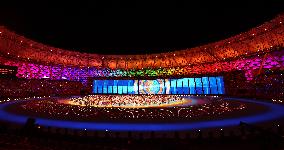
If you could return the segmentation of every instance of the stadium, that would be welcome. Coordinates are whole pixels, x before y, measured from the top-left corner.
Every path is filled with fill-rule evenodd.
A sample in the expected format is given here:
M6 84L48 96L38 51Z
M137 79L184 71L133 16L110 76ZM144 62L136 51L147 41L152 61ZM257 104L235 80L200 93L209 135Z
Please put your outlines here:
M273 19L240 34L215 42L187 49L152 54L122 55L93 54L68 50L47 45L30 39L4 26L0 26L0 102L1 142L7 137L7 142L24 137L28 138L28 149L44 148L57 149L64 149L58 143L73 144L75 149L83 148L88 149L96 148L101 149L135 149L147 143L144 148L160 149L164 147L156 146L160 143L173 143L181 147L191 145L198 147L207 142L212 145L219 142L218 146L223 147L222 142L234 141L251 146L247 143L259 142L258 138L268 138L274 147L283 146L277 142L283 141L282 129L284 114L284 14L277 14ZM93 139L97 144L91 145ZM113 147L107 144L113 142Z

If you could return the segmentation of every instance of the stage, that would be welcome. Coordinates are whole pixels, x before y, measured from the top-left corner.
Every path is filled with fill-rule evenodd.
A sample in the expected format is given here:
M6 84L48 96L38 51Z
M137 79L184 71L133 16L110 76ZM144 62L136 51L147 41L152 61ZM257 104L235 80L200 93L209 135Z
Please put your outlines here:
M205 114L209 112L202 114L199 113L205 111L202 109L209 107L211 103L207 102L208 98L204 97L182 97L189 101L184 105L159 108L117 108L113 107L107 108L100 108L88 106L64 106L67 104L59 104L69 109L65 110L74 110L74 108L81 108L77 109L86 115L83 109L89 111L95 109L95 110L99 109L99 113L111 112L110 111L115 109L114 113L102 119L101 118L92 120L85 119L78 120L68 116L63 109L60 114L49 115L56 112L57 111L52 112L47 106L44 110L48 110L50 114L44 114L46 111L40 111L37 113L34 112L41 109L22 109L29 111L25 113L14 111L20 109L20 107L27 106L27 102L47 101L41 99L25 100L13 101L0 104L0 120L18 124L24 124L28 117L36 118L36 123L41 126L63 128L86 130L113 131L172 131L193 130L209 128L214 128L227 127L239 125L240 121L253 124L280 119L284 117L284 106L282 105L258 100L234 98L224 98L222 103L229 104L225 107L220 105L220 108L216 108L216 112L220 112L220 114L214 114L215 110L211 111L210 114ZM116 113L117 109L125 116L125 112L146 111L148 115L148 110L153 112L157 111L161 114L155 116L152 118L148 116L143 118L143 116L138 117L134 115L127 118L110 118L115 114L120 115ZM189 108L191 108L185 113L189 113L192 110L196 110L198 115L190 117L185 117L189 115L177 114L174 113ZM35 106L40 107L40 103L36 103ZM239 108L226 111L229 108ZM261 108L257 110L252 110L253 108L257 108ZM172 113L167 113L170 109ZM198 103L199 99L202 103ZM232 101L233 105L229 105ZM175 117L178 119L170 119ZM58 98L52 98L54 99L58 100ZM23 103L26 105L19 105ZM51 106L55 104L50 103ZM91 111L90 114L94 114ZM81 118L80 114L78 118ZM215 107L216 105L211 105Z
M89 95L91 96L77 97L72 97L70 101L70 99L62 99L58 100L60 104L61 103L69 105L86 106L98 107L105 108L160 108L175 107L179 106L183 107L188 106L199 105L203 104L210 103L210 100L208 99L197 97L190 96L186 95L181 96L173 95L166 95L168 96L162 95L129 95L131 96L123 95ZM133 98L137 99L134 102ZM88 101L88 103L85 102Z

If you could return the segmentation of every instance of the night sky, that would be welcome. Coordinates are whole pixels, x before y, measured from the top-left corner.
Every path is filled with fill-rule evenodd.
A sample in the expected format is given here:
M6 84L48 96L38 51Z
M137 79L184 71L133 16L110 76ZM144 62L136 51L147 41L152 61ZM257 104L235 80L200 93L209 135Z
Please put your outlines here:
M71 2L44 2L39 0L34 2L24 1L15 2L9 4L2 3L0 10L0 24L19 34L36 41L56 47L71 50L91 53L108 54L143 54L165 52L193 47L227 38L234 35L247 30L273 18L278 14L284 11L284 4L283 0L242 1L233 0L225 2L197 0L199 1L184 0L160 1L135 0L126 2L115 0L100 0Z

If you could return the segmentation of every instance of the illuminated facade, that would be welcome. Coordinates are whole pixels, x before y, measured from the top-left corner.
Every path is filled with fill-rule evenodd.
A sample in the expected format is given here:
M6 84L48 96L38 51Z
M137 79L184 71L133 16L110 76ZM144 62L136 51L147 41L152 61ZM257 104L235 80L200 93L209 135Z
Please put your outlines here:
M213 43L189 49L176 51L169 53L165 53L146 55L104 55L80 53L56 48L32 41L22 36L17 35L4 27L0 27L0 64L14 66L18 67L17 77L21 78L34 79L49 78L55 80L59 80L64 79L74 81L80 81L85 82L88 77L153 77L162 78L169 77L190 76L196 74L207 74L237 70L243 70L248 81L253 78L253 70L265 68L284 68L284 53L283 49L284 37L284 14L281 14L272 20L250 30L230 38Z

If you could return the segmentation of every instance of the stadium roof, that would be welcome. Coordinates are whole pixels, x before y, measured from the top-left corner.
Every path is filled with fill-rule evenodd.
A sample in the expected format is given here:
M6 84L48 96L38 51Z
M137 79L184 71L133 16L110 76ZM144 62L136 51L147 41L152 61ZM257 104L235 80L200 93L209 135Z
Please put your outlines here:
M0 11L0 23L12 31L34 41L59 48L83 52L101 54L145 54L175 51L198 46L221 40L241 33L272 19L284 9L283 1L251 1L247 2L237 1L220 2L200 1L176 1L168 2L142 1L122 2L114 0L112 1L95 1L64 2L20 1L16 3L6 4Z

